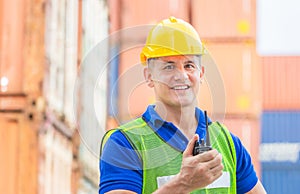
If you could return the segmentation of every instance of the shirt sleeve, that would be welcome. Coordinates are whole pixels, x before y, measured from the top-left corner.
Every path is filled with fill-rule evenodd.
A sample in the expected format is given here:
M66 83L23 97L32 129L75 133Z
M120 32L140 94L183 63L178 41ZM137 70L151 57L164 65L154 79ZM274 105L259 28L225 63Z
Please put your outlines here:
M234 143L236 152L237 166L236 173L236 177L237 193L240 194L245 193L251 190L256 184L258 180L257 176L252 163L251 158L248 152L244 146L242 144L239 138L231 133Z
M126 138L120 131L116 131L109 138L104 146L102 154L100 160L100 175L99 194L101 194L112 190L121 189L129 190L137 193L141 193L142 189L142 178L143 174L141 161L137 154L130 144Z

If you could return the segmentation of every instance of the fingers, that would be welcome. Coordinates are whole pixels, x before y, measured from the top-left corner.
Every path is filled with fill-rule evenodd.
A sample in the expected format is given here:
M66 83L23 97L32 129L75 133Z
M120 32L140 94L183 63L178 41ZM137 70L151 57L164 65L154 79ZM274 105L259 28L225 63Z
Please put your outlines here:
M207 161L208 168L212 169L216 167L221 165L222 163L222 155L218 153L214 158L214 159L209 161L208 163Z
M210 168L210 172L213 176L218 178L218 177L222 175L223 168L224 168L222 164L220 165L219 165L211 169Z
M205 152L201 154L197 155L198 159L198 162L207 162L212 160L219 155L219 153L216 149L212 149L212 150Z
M203 167L203 171L209 171L209 174L211 174L215 177L218 177L222 175L222 171L224 167L222 163L222 155L216 150L213 150L206 152L199 155L199 160L197 161L202 161L197 164Z
M183 153L183 157L191 156L193 155L193 151L195 143L199 138L198 134L195 134L193 137L188 143L187 147Z

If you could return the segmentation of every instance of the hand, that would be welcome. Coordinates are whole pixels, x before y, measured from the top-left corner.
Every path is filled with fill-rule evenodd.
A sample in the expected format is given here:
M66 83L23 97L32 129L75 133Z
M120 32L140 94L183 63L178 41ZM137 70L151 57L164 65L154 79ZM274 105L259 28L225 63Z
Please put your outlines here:
M186 149L183 154L183 157L181 169L177 177L180 181L186 188L188 192L198 189L203 188L210 184L221 176L223 168L222 161L222 156L218 151L214 149L195 156L193 156L193 150L195 142L199 139L198 135L194 135L194 136L189 142Z

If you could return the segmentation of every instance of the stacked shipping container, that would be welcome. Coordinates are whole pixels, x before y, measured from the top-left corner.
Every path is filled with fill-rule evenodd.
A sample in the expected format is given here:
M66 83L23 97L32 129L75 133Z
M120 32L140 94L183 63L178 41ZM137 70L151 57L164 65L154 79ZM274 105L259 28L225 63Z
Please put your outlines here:
M225 124L227 124L232 132L238 134L242 140L247 146L253 158L255 167L259 175L258 148L260 141L260 132L261 94L261 70L258 56L256 55L255 34L256 29L255 25L256 13L256 8L255 1L247 0L221 1L213 0L207 1L203 0L181 1L145 1L141 4L139 0L129 1L122 0L117 5L116 1L110 1L113 10L119 10L117 13L113 11L112 17L114 22L111 27L115 30L122 29L122 40L118 46L119 50L118 59L120 65L117 73L118 77L110 88L119 91L111 93L118 93L118 108L109 115L117 120L111 124L116 125L125 122L143 113L147 105L154 102L154 95L152 90L147 87L142 74L142 67L140 63L139 56L141 49L150 28L159 21L172 15L190 22L198 31L202 40L205 44L209 51L213 60L215 60L214 67L207 65L207 76L202 88L199 99L199 106L207 110L213 119L224 119L224 115L226 114ZM138 25L143 25L144 31L140 30ZM108 101L109 106L115 102ZM132 27L129 29L123 29L127 27ZM155 9L155 15L152 13ZM149 9L142 9L145 7Z
M279 56L275 57L262 57L263 75L263 108L264 110L262 116L262 144L260 148L260 157L262 164L262 181L269 193L297 193L300 189L300 185L298 184L300 180L300 126L300 90L299 86L300 78L298 75L300 64L300 57L296 56L284 57Z
M37 104L39 97L41 96L40 85L42 81L44 57L44 53L43 48L44 44L43 40L44 24L45 19L42 10L43 1L34 1L29 0L23 1L18 0L8 1L1 0L0 5L0 100L0 167L0 193L15 193L13 194L27 193L36 194L38 189L38 143L37 132L40 121L40 116Z
M225 117L224 122L228 129L238 136L251 154L258 176L260 173L260 165L258 157L258 153L260 141L260 125L261 103L262 99L261 90L261 67L259 63L259 58L256 53L256 1L246 0L242 1L238 0L230 1L228 0L224 1L212 0L208 1L204 0L193 0L191 7L192 23L198 31L215 64L207 64L210 65L215 65L219 71L223 83L219 83L217 88L213 83L208 83L218 78L216 73L213 78L206 77L206 82L200 92L199 102L201 107L208 110L213 118L222 119ZM222 91L222 84L226 93L222 95L214 90ZM224 109L217 108L213 106L219 107L223 105L225 103ZM208 66L206 69L212 68Z
M45 15L45 50L46 65L44 70L45 74L43 85L43 93L46 104L44 112L44 118L42 126L39 129L39 182L38 193L74 193L78 188L78 180L76 180L78 171L78 161L77 157L78 153L77 149L79 142L73 140L77 138L76 128L76 123L74 123L74 111L73 102L74 88L77 72L77 52L79 43L78 42L78 12L79 6L76 1L71 1L63 0L61 1L48 1L44 3Z
M185 1L164 1L156 0L152 1L126 0L119 1L110 1L111 18L116 18L112 24L111 33L115 33L120 40L112 47L120 49L114 53L116 53L115 59L119 60L119 68L117 73L118 75L110 87L118 91L118 101L108 101L109 104L117 103L118 111L112 112L110 116L116 118L116 125L136 117L144 112L148 104L153 102L154 98L153 91L146 86L143 75L143 67L140 63L140 52L145 41L147 34L153 25L163 19L170 17L171 15L189 21L189 3ZM115 12L114 10L120 10L119 12Z

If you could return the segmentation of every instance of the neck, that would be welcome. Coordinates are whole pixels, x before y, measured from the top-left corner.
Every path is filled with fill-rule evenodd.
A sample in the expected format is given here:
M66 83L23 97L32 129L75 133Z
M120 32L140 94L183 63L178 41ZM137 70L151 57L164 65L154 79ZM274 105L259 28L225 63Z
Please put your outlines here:
M182 107L178 108L171 107L166 105L160 104L157 103L155 107L155 111L159 114L161 118L167 121L172 123L179 129L180 129L183 134L189 139L191 139L195 133L198 124L197 120L195 116L195 106Z

